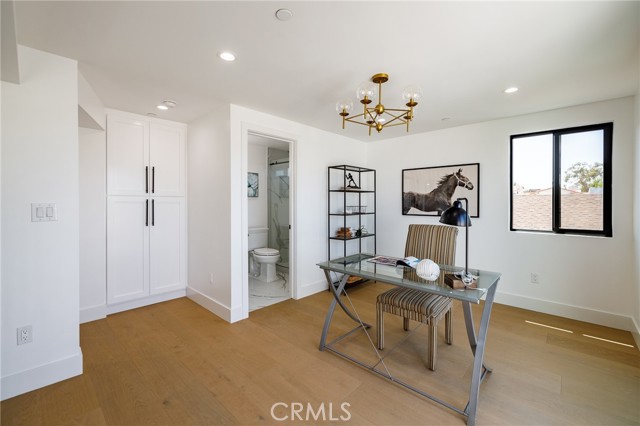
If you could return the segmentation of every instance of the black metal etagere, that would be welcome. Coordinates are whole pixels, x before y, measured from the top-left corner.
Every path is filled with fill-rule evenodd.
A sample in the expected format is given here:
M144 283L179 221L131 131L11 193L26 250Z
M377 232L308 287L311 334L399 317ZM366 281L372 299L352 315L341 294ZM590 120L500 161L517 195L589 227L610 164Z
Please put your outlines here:
M371 257L376 251L376 170L367 168L347 165L328 166L328 221L328 260L343 258L345 263ZM339 229L346 230L348 227L352 230L351 236L341 235ZM349 175L353 177L353 181L348 180Z

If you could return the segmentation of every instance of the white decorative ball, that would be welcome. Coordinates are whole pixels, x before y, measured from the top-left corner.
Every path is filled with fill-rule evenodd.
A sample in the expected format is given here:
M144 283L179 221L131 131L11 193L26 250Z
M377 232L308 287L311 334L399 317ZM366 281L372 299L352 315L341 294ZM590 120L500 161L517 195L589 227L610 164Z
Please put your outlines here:
M418 276L429 281L435 281L439 277L440 273L440 268L436 263L429 259L424 259L419 262L416 267L416 272Z

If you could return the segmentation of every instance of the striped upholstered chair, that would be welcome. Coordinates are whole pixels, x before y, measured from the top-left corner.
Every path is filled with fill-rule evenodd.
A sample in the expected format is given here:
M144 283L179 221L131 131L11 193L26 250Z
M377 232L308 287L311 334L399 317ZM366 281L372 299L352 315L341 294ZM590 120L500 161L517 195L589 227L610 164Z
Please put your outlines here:
M437 324L444 316L445 320L445 339L448 344L452 344L452 299L402 287L397 287L378 295L376 304L377 312L377 340L379 349L384 349L384 312L403 317L403 326L405 331L409 331L409 319L425 323L428 327L428 357L427 361L428 369L436 370L437 338ZM456 240L459 228L451 226L413 224L409 226L405 249L405 256L414 256L420 259L430 259L439 264L453 265L455 261Z

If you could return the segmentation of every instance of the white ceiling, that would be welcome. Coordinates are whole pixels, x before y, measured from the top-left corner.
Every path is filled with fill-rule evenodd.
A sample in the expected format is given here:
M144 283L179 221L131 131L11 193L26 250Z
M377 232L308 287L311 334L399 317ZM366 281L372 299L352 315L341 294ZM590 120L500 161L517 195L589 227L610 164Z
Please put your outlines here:
M402 127L390 128L368 137L366 127L351 125L344 131L334 103L342 97L354 97L357 85L379 71L388 73L391 79L383 87L386 107L402 107L400 92L408 83L421 85L425 96L417 109L410 133L414 133L636 94L639 86L639 1L616 2L300 2L126 1L96 2L92 1L46 2L19 1L16 5L18 43L79 60L81 71L107 107L139 113L156 112L160 117L187 122L204 115L219 103L233 103L366 141L405 135ZM283 6L292 10L294 19L284 22L276 20L274 12ZM178 101L178 107L165 113L155 110L155 105L166 99ZM233 50L239 59L232 63L223 62L215 55L221 50ZM502 92L508 86L518 86L521 90L512 96Z

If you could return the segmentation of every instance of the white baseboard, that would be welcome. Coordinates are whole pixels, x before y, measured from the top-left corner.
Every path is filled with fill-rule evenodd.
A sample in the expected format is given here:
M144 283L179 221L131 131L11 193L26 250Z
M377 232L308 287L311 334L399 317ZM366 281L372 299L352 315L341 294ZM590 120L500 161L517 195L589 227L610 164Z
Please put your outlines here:
M327 281L323 279L323 280L319 281L299 287L296 292L295 299L298 300L320 292L328 290L328 286Z
M228 322L232 323L244 319L241 307L233 309L222 303L210 297L191 287L187 287L187 297L214 314Z
M180 290L172 291L167 293L159 294L139 299L107 306L107 316L112 314L145 306L170 300L186 296L186 292L185 288Z
M106 318L107 314L107 308L106 304L102 304L104 305L99 305L83 308L80 309L80 324L81 324L97 320Z
M83 362L81 349L78 347L77 352L69 357L12 374L1 379L1 394L0 399L5 400L9 398L65 380L82 374L83 370Z
M632 334L634 338L636 345L637 348L640 348L640 327L635 319L636 318L632 318L633 323L635 330L631 331Z
M576 306L565 304L503 292L497 292L495 298L495 302L534 311L563 317L619 329L637 333L638 329L633 318L628 316Z

